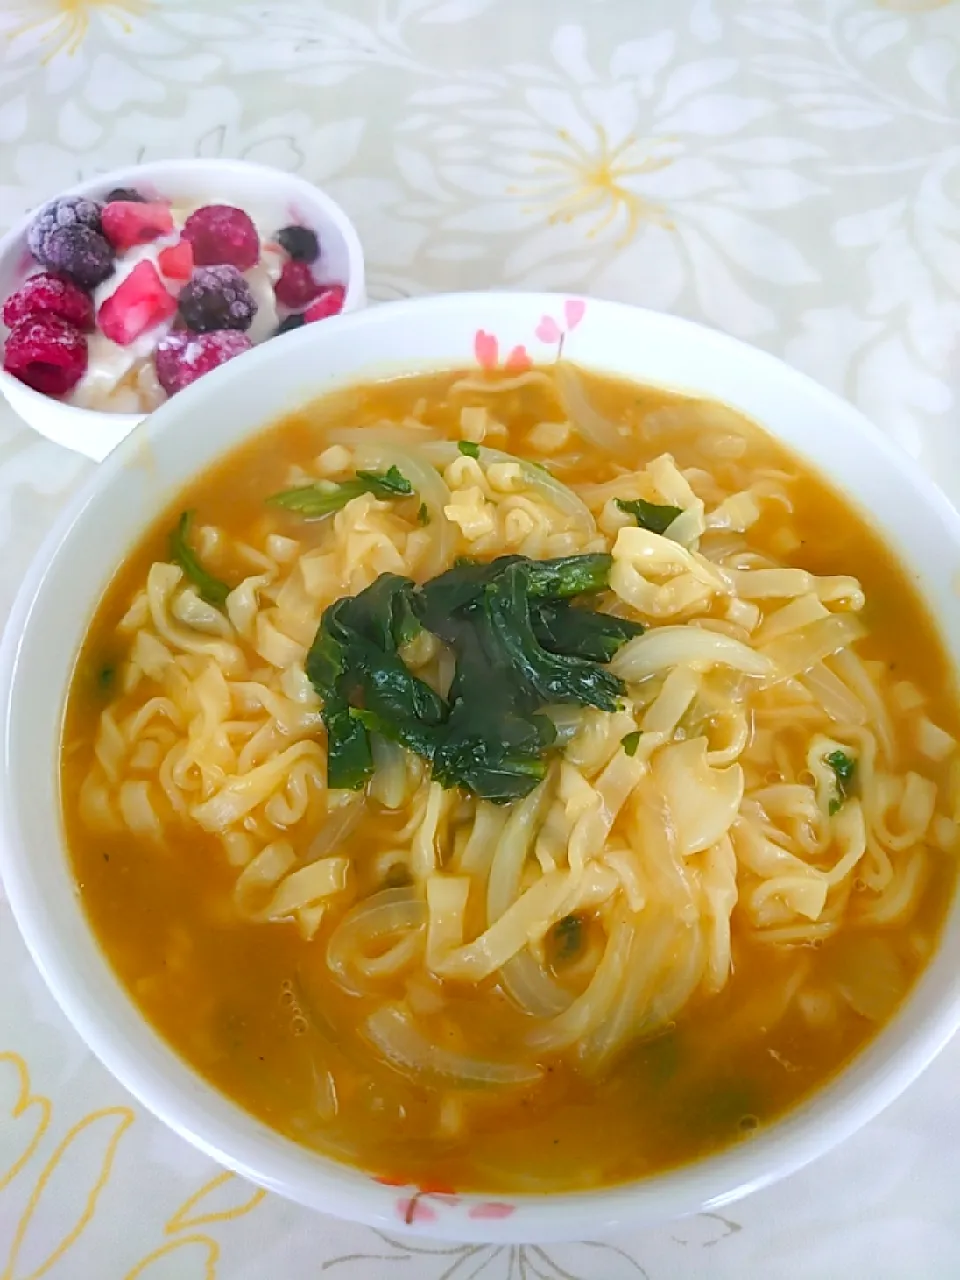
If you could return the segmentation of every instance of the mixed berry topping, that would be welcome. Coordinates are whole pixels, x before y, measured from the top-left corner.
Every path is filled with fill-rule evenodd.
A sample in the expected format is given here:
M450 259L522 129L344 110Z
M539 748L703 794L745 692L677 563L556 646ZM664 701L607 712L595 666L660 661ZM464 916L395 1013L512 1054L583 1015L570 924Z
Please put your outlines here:
M115 201L105 204L102 213L102 224L103 234L117 252L122 251L140 244L149 243L173 231L173 217L168 206L158 202L141 201Z
M294 222L261 232L246 210L227 204L208 204L179 211L173 202L127 187L116 187L102 200L66 195L42 207L27 231L27 244L38 266L2 304L2 320L8 332L3 349L3 369L36 390L86 408L130 412L131 398L146 411L209 371L267 338L340 313L346 288L324 279L322 246L315 230Z
M90 295L69 279L47 272L40 272L27 279L21 287L7 298L3 306L2 315L4 324L11 329L27 317L43 315L53 315L71 324L81 331L93 330L94 324L94 306Z
M313 263L319 257L320 249L318 238L315 232L309 228L298 225L291 225L283 228L277 233L276 240L292 260Z
M207 205L198 209L187 218L183 230L183 238L192 243L195 263L199 266L231 265L241 271L251 269L259 261L260 251L259 237L254 223L245 211L229 205Z
M189 280L192 274L194 266L193 248L189 241L182 240L176 244L166 247L159 252L157 260L158 266L162 275L169 280L183 282Z
M105 198L105 203L120 202L145 202L147 198L134 188L119 187L111 190Z
M278 303L294 311L298 311L306 307L320 292L321 287L315 278L308 263L300 260L290 259L284 263L281 273L274 286L274 291Z
M42 393L53 396L65 395L76 386L86 370L88 357L86 337L74 326L54 314L30 315L14 326L5 342L3 365L4 369L25 384Z
M277 336L302 327L306 322L303 313L292 313L281 321L276 330Z
M258 308L249 286L241 273L236 267L227 264L208 267L198 267L180 293L179 302L179 313L186 328L198 333L227 329L243 331L249 328Z
M342 311L345 295L345 288L340 285L331 285L323 288L315 300L306 309L304 313L304 319L309 323L328 318L338 314Z
M252 348L252 344L246 335L233 328L202 333L191 333L180 330L172 332L162 340L156 351L155 362L158 379L163 389L168 395L172 395L216 367Z
M121 346L129 345L148 330L154 328L170 318L177 309L177 302L165 288L152 261L139 262L109 298L102 304L97 315L97 323L104 335Z

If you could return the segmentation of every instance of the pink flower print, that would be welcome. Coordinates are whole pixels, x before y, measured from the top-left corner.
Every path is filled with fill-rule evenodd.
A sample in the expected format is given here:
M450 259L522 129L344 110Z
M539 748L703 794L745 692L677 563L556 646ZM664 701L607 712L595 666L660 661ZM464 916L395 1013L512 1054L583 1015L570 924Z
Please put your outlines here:
M557 344L557 358L561 358L566 335L579 325L585 313L586 303L581 299L567 299L563 305L563 323L560 322L550 315L544 314L535 328L535 336L542 342L549 345Z
M485 370L492 371L498 367L499 359L499 345L497 337L481 329L476 332L474 340L474 354L479 365ZM530 356L523 345L516 345L507 355L503 365L506 369L515 372L519 372L529 368L532 363Z
M499 1220L511 1216L515 1211L515 1206L504 1202L487 1202L474 1205L468 1210L468 1217L477 1220Z

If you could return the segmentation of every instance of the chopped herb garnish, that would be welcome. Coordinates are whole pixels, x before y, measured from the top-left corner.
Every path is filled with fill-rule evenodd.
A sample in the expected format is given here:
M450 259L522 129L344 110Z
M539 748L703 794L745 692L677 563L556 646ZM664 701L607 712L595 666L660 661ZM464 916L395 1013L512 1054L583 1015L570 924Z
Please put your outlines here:
M320 519L341 509L350 501L367 493L384 500L411 497L414 492L412 484L396 466L391 466L386 472L358 471L353 479L340 482L324 481L279 492L267 498L267 503L295 513L306 519Z
M116 674L116 668L112 664L108 664L101 667L97 673L97 684L100 690L105 693L111 690L115 680Z
M564 961L572 959L581 949L583 938L583 922L579 915L569 914L557 921L553 928L553 938L556 949L556 957L558 961Z
M621 741L621 745L626 755L632 757L636 754L641 738L641 734L639 730L635 730L625 735Z
M461 454L475 459L479 459L480 453L480 446L475 442L466 440L458 441L458 449Z
M851 793L855 783L856 767L857 761L840 749L830 753L824 757L825 762L833 771L836 781L836 796L829 801L828 812L831 817L837 813Z
M422 526L427 526L430 522L430 514L426 503L421 503L417 515L418 523Z
M223 609L231 589L227 584L208 572L203 566L189 543L190 531L194 514L191 510L181 514L177 526L170 536L169 553L172 560L196 586L201 597L208 603L218 608Z
M457 787L502 804L528 794L546 774L548 751L556 744L556 728L543 709L563 703L614 711L625 688L604 664L638 628L624 620L570 605L571 598L601 591L607 584L612 558L601 553L540 561L510 555L486 564L464 562L419 587L408 579L385 573L359 595L342 599L327 608L306 660L306 673L324 702L323 716L328 732L328 785L361 789L373 771L370 732L402 745L431 763L434 778L447 788ZM398 650L424 627L452 648L456 664L449 696L444 699L406 667Z
M682 515L682 508L670 505L658 505L642 499L628 500L616 499L616 505L623 513L633 516L640 528L662 535L678 516Z

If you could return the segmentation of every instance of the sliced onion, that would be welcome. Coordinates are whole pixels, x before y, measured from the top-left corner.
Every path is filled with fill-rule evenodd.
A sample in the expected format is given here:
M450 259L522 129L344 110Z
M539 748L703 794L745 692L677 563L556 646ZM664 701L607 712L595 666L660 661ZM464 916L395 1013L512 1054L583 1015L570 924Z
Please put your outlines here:
M559 361L553 368L554 388L563 409L578 434L607 453L623 455L632 444L632 433L624 434L618 426L603 415L590 403L579 374L573 366L564 361Z
M347 793L347 798L330 811L325 821L310 843L303 860L304 866L337 850L342 843L358 825L364 813L364 804L362 795L357 793ZM344 793L329 792L328 801L335 795Z
M440 1077L468 1086L487 1085L517 1085L533 1083L541 1078L542 1072L536 1065L483 1060L442 1048L430 1041L403 1010L395 1006L385 1005L369 1016L361 1029L363 1035L395 1069L413 1078Z
M481 444L478 459L484 470L495 464L514 464L520 466L525 482L556 509L570 518L577 530L590 537L596 536L597 531L593 515L580 497L548 471L523 458ZM452 441L424 445L420 452L439 466L446 466L460 456L458 445Z
M524 949L507 962L500 970L501 980L506 991L517 1005L525 1012L535 1017L549 1019L557 1016L570 1006L574 997L555 981L528 949Z
M368 994L371 988L371 978L377 976L369 971L370 962L388 951L386 944L397 935L426 935L427 905L408 888L381 890L352 908L339 922L329 940L327 951L327 965L342 987L352 994ZM408 960L410 947L396 953L397 962Z

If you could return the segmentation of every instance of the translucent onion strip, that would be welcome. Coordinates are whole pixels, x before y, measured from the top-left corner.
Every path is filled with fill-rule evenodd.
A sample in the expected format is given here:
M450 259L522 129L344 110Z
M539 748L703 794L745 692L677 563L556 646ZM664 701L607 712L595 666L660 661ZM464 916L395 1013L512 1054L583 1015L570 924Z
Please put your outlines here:
M466 1086L504 1086L530 1084L539 1080L543 1073L535 1064L490 1061L455 1052L436 1045L418 1030L412 1019L400 1007L385 1005L369 1016L361 1029L365 1037L391 1066L404 1074L417 1079L436 1077Z
M419 945L425 932L427 917L426 904L408 889L386 889L372 896L351 909L341 920L330 937L327 952L327 964L343 988L352 994L368 994L371 987L369 975L363 972L362 961L382 954L387 943L398 935L415 934Z

